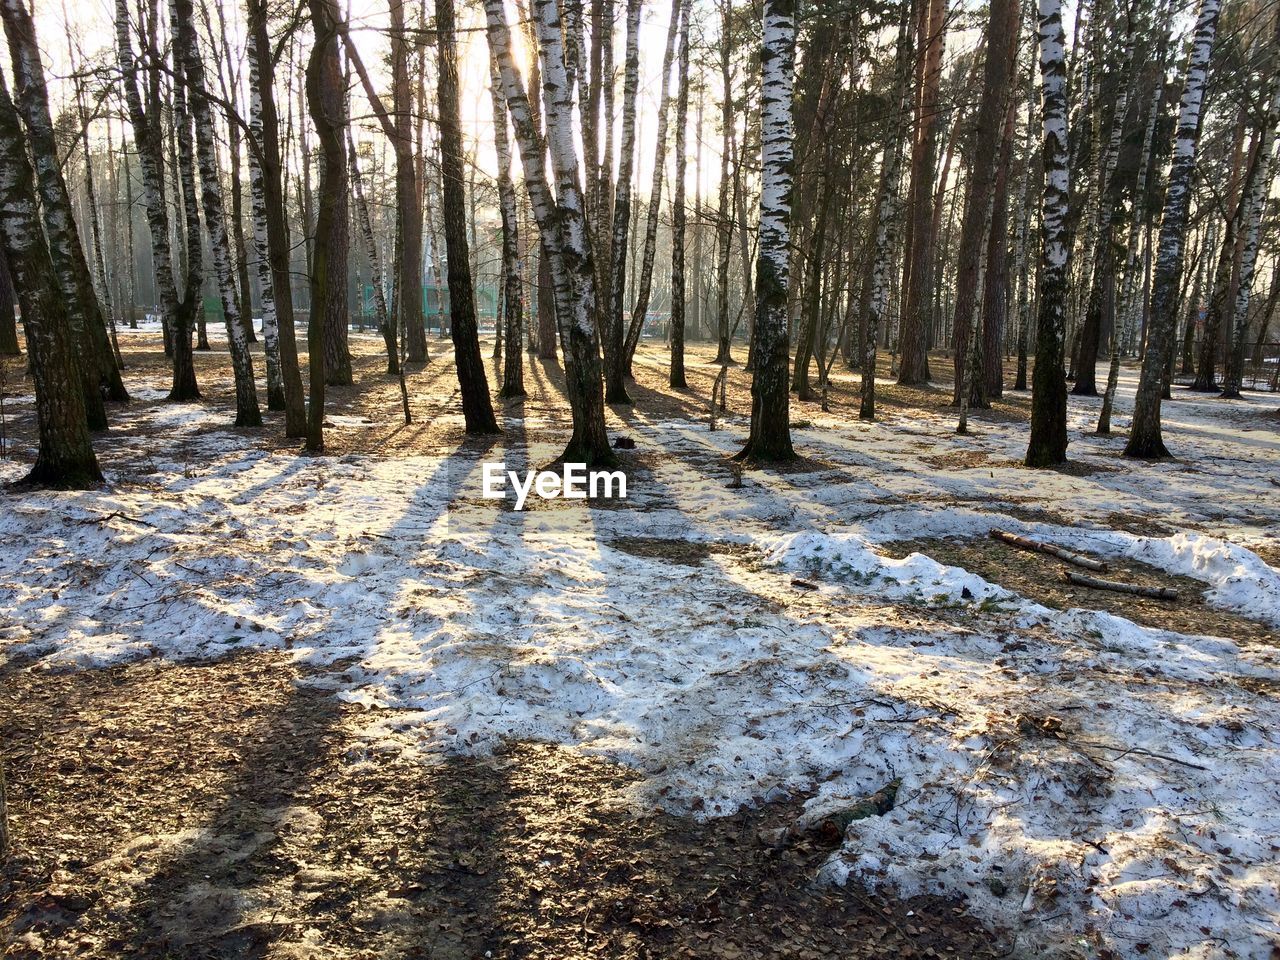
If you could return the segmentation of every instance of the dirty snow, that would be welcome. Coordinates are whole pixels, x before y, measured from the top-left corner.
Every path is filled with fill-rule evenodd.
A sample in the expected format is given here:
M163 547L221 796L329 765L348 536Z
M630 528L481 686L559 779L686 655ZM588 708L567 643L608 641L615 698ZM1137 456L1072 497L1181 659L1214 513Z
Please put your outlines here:
M1280 573L1249 548L1274 548L1280 520L1275 478L1280 443L1259 402L1180 401L1167 405L1168 440L1184 461L1150 465L1120 461L1121 438L1086 437L1098 404L1072 398L1072 458L1094 469L1079 476L1020 468L1025 426L981 421L962 439L942 416L865 423L818 413L795 440L816 468L782 475L747 470L743 489L730 489L724 456L741 446L746 423L731 417L719 430L635 414L624 428L644 452L673 451L633 475L627 506L547 505L519 514L474 495L480 464L470 452L454 456L305 458L250 449L215 407L135 404L101 447L109 487L79 494L0 494L0 659L30 657L48 668L89 668L146 657L212 658L245 648L282 650L310 666L311 681L370 708L366 738L352 757L376 750L483 752L509 736L545 739L618 759L641 771L633 801L710 817L796 791L811 791L810 812L847 805L901 778L895 809L854 823L823 877L966 898L976 914L1037 955L1262 956L1280 940L1280 711L1275 647L1155 630L1097 610L1054 611L919 553L891 560L882 545L898 539L983 536L994 525L1113 556L1132 557L1205 582L1207 603L1280 625ZM684 541L691 555L686 566L623 549L636 537ZM524 465L532 455L499 444L482 458ZM1116 421L1125 428L1134 382L1125 376ZM1123 532L1119 520L1142 520L1168 536ZM365 429L362 419L330 417L335 429ZM21 474L13 462L0 464L0 480Z

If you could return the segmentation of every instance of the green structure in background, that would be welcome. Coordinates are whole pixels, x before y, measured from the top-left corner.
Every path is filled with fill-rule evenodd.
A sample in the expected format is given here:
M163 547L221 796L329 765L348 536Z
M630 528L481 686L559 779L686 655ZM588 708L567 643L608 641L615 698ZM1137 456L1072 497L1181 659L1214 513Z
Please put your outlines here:
M422 300L427 332L448 333L450 301L447 285L427 281L422 287ZM489 283L477 284L475 291L475 301L478 317L482 328L496 323L496 312L498 297L496 285ZM373 327L375 310L372 285L367 283L362 286L359 315L352 318L353 324L362 329Z

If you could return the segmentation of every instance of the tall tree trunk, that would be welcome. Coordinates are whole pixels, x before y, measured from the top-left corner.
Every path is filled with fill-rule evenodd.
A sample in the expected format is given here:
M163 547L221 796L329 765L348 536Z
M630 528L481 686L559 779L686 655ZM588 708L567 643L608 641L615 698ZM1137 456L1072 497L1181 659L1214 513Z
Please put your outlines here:
M520 243L517 193L511 176L512 161L506 105L501 93L501 79L495 58L490 56L490 83L494 125L494 140L498 166L497 180L502 229L502 332L503 354L502 360L503 380L499 396L505 398L518 398L527 395L523 383L523 305L522 301L523 279L519 249Z
M1243 246L1240 259L1239 277L1228 325L1230 339L1222 394L1222 398L1238 398L1242 387L1245 343L1249 319L1249 306L1259 246L1263 208L1276 172L1274 145L1280 121L1280 23L1278 14L1270 64L1271 76L1268 107L1263 122L1258 125L1259 154L1244 189L1245 212L1242 230Z
M325 358L326 386L346 386L354 383L349 343L349 269L350 243L347 165L341 142L348 123L347 106L348 77L345 67L340 58L341 83L325 90L325 95L331 99L326 110L339 135L341 164L332 171L337 178L329 184L329 192L321 193L322 205L332 206L328 244L326 277L330 286L326 300L325 329Z
M1025 462L1030 467L1049 467L1065 462L1068 443L1066 418L1067 400L1064 360L1069 239L1068 235L1069 179L1065 43L1060 0L1038 0L1038 34L1042 97L1042 151L1045 181L1042 202L1042 247L1039 271L1039 303L1033 376L1030 437Z
M1161 403L1166 369L1172 356L1177 294L1183 265L1183 252L1192 181L1195 169L1207 72L1221 7L1220 0L1202 0L1182 94L1172 163L1169 175L1152 291L1152 312L1141 376L1135 400L1133 423L1124 454L1131 457L1156 458L1168 455L1161 430Z
M909 237L905 261L904 304L899 336L900 355L898 382L904 385L924 384L929 381L928 351L933 279L934 238L932 234L932 197L939 111L938 98L945 33L947 6L946 0L917 0L917 57L915 110L916 126L912 157L908 221Z
M666 146L670 108L670 74L677 33L683 19L689 0L672 0L671 18L669 22L660 81L660 100L654 160L638 289L624 345L623 366L625 375L631 376L632 361L649 307L660 205L665 170Z
M687 126L690 76L689 63L690 8L687 3L681 15L682 22L677 66L678 88L675 117L675 165L672 214L671 327L669 386L678 389L687 389L684 361L686 310L685 254L686 212Z
M603 336L605 372L605 399L607 403L631 403L625 384L625 335L623 314L626 295L627 265L633 193L632 181L636 146L636 126L639 72L639 36L641 25L642 0L627 0L627 27L624 70L621 155L614 201L611 251L610 283L610 302L607 306L607 318Z
M1158 77L1150 105L1135 185L1136 197L1132 221L1129 230L1117 323L1113 323L1113 329L1107 382L1096 433L1105 435L1110 433L1112 412L1119 373L1121 353L1126 348L1136 326L1140 307L1137 302L1139 265L1138 258L1139 241L1147 219L1143 212L1148 209L1151 186L1150 168L1156 130L1163 100L1165 77L1165 57L1169 29L1165 27L1159 43L1157 57ZM1193 294L1193 300L1199 297L1198 287Z
M424 363L428 359L421 291L423 287L423 224L422 185L419 181L413 147L413 99L409 82L408 63L409 40L405 29L404 0L390 0L391 28L392 95L396 136L393 140L396 166L395 181L397 219L401 250L397 266L400 295L396 299L399 326L406 330L406 349L409 362Z
M190 92L190 106L194 117L203 209L225 321L232 361L236 393L236 427L260 426L262 422L256 392L252 363L242 318L217 166L216 145L211 104L206 92L204 65L199 49L191 0L171 0L177 31L175 42L177 54L183 61L185 80Z
M499 432L492 406L484 363L479 343L466 224L463 151L459 111L458 71L453 0L437 0L436 7L439 66L438 100L443 194L443 214L446 242L451 332L466 429L469 434L487 434Z
M720 0L721 26L719 45L722 93L721 110L721 151L717 201L716 238L717 243L716 308L717 352L714 362L724 365L732 362L730 337L729 304L729 277L732 230L729 207L730 188L729 165L731 130L736 121L733 106L731 63L732 21L733 9L732 0Z
M184 292L180 300L170 246L170 227L165 189L164 162L164 136L159 108L159 65L151 62L146 68L149 108L145 107L138 83L139 69L132 51L127 0L116 0L117 53L130 121L134 134L151 243L152 260L167 348L172 357L173 376L168 400L175 402L186 402L200 398L191 351L191 333L201 279L201 262L197 243L195 260L191 258L189 245L182 266ZM187 179L174 169L175 179ZM182 106L180 98L175 97L174 107Z
M21 309L35 392L39 447L37 459L23 483L35 486L81 489L99 484L102 479L91 444L78 364L79 352L67 314L67 304L57 280L41 223L34 176L26 152L27 138L6 86L0 79L0 250L12 269ZM7 836L0 838L0 851L7 842ZM0 820L0 831L7 831L7 824Z
M789 425L787 306L794 131L792 122L795 48L794 0L765 0L763 16L761 106L762 184L756 278L755 369L752 382L752 413L749 439L737 457L751 461L780 461L794 458Z
M16 293L13 286L12 276L4 252L0 249L0 356L20 356L21 352L17 336L15 311L16 305Z
M251 147L250 153L258 162L257 172L250 166L255 240L258 245L260 270L269 267L269 277L260 277L262 290L271 289L274 311L273 332L264 335L268 351L278 353L286 436L297 439L306 436L307 426L305 399L298 359L291 271L291 247L288 233L279 130L279 120L274 91L274 70L266 21L266 0L246 0L248 13L250 80L250 124L257 151Z
M875 386L877 339L888 305L892 255L896 242L895 230L898 184L900 179L905 140L909 130L908 117L910 112L909 87L911 53L910 2L906 0L902 15L896 54L897 89L900 119L883 154L879 191L874 223L875 241L872 256L873 266L866 300L865 329L860 360L861 375L859 418L868 421L875 420Z
M345 166L342 133L346 113L341 109L343 78L338 53L339 21L335 0L308 0L315 37L306 70L306 100L320 144L319 191L321 197L329 198L345 184ZM306 449L316 454L324 450L323 426L326 377L326 319L333 290L328 274L345 266L331 258L332 222L337 214L334 203L320 203L317 213L311 265L311 307L308 325L309 381L310 392L307 413Z
M65 301L80 357L79 369L90 430L100 430L108 427L102 395L119 402L129 399L111 350L106 327L74 217L70 196L62 172L39 48L31 16L22 0L1 0L0 11L10 50L15 88L14 103L24 125L31 154L50 253L60 289Z
M578 178L578 163L571 122L572 89L567 75L560 17L553 0L536 0L534 13L546 101L547 134L557 188L553 196L547 177L543 143L534 124L530 103L511 54L509 29L502 0L485 0L488 39L502 78L502 88L520 148L526 186L542 237L554 286L556 315L564 336L565 384L573 421L573 435L562 457L565 462L582 462L589 466L605 466L616 462L605 430L604 405L596 314L595 276Z
M986 376L969 378L968 357L972 328L978 317L979 277L995 207L992 202L1002 135L1017 46L1018 0L991 0L983 88L974 123L968 193L962 224L956 273L953 331L954 375L953 404L959 406L970 379L976 384L979 396L971 398L972 405L980 407L990 406L986 394Z

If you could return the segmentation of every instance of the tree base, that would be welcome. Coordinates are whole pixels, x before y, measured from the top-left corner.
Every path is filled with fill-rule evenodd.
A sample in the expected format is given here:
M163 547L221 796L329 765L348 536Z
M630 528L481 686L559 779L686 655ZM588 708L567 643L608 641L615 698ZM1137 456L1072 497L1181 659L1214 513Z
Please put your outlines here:
M103 477L95 459L91 457L88 463L56 467L39 458L28 474L11 485L15 489L43 489L76 490L93 489L102 485Z

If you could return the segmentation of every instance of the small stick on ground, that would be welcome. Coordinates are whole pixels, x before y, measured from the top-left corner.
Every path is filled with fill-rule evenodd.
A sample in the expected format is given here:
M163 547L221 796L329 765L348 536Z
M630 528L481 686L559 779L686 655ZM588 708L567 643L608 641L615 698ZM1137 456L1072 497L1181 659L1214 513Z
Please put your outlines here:
M1070 582L1077 585L1164 600L1177 600L1179 595L1178 590L1168 587L1157 587L1138 584L1132 584L1098 578L1070 571L1064 571L1064 578Z
M1047 554L1074 565L1099 572L1104 572L1109 568L1105 562L1076 553L1056 545L1034 540L1002 530L994 529L989 533L992 538L1025 550Z

